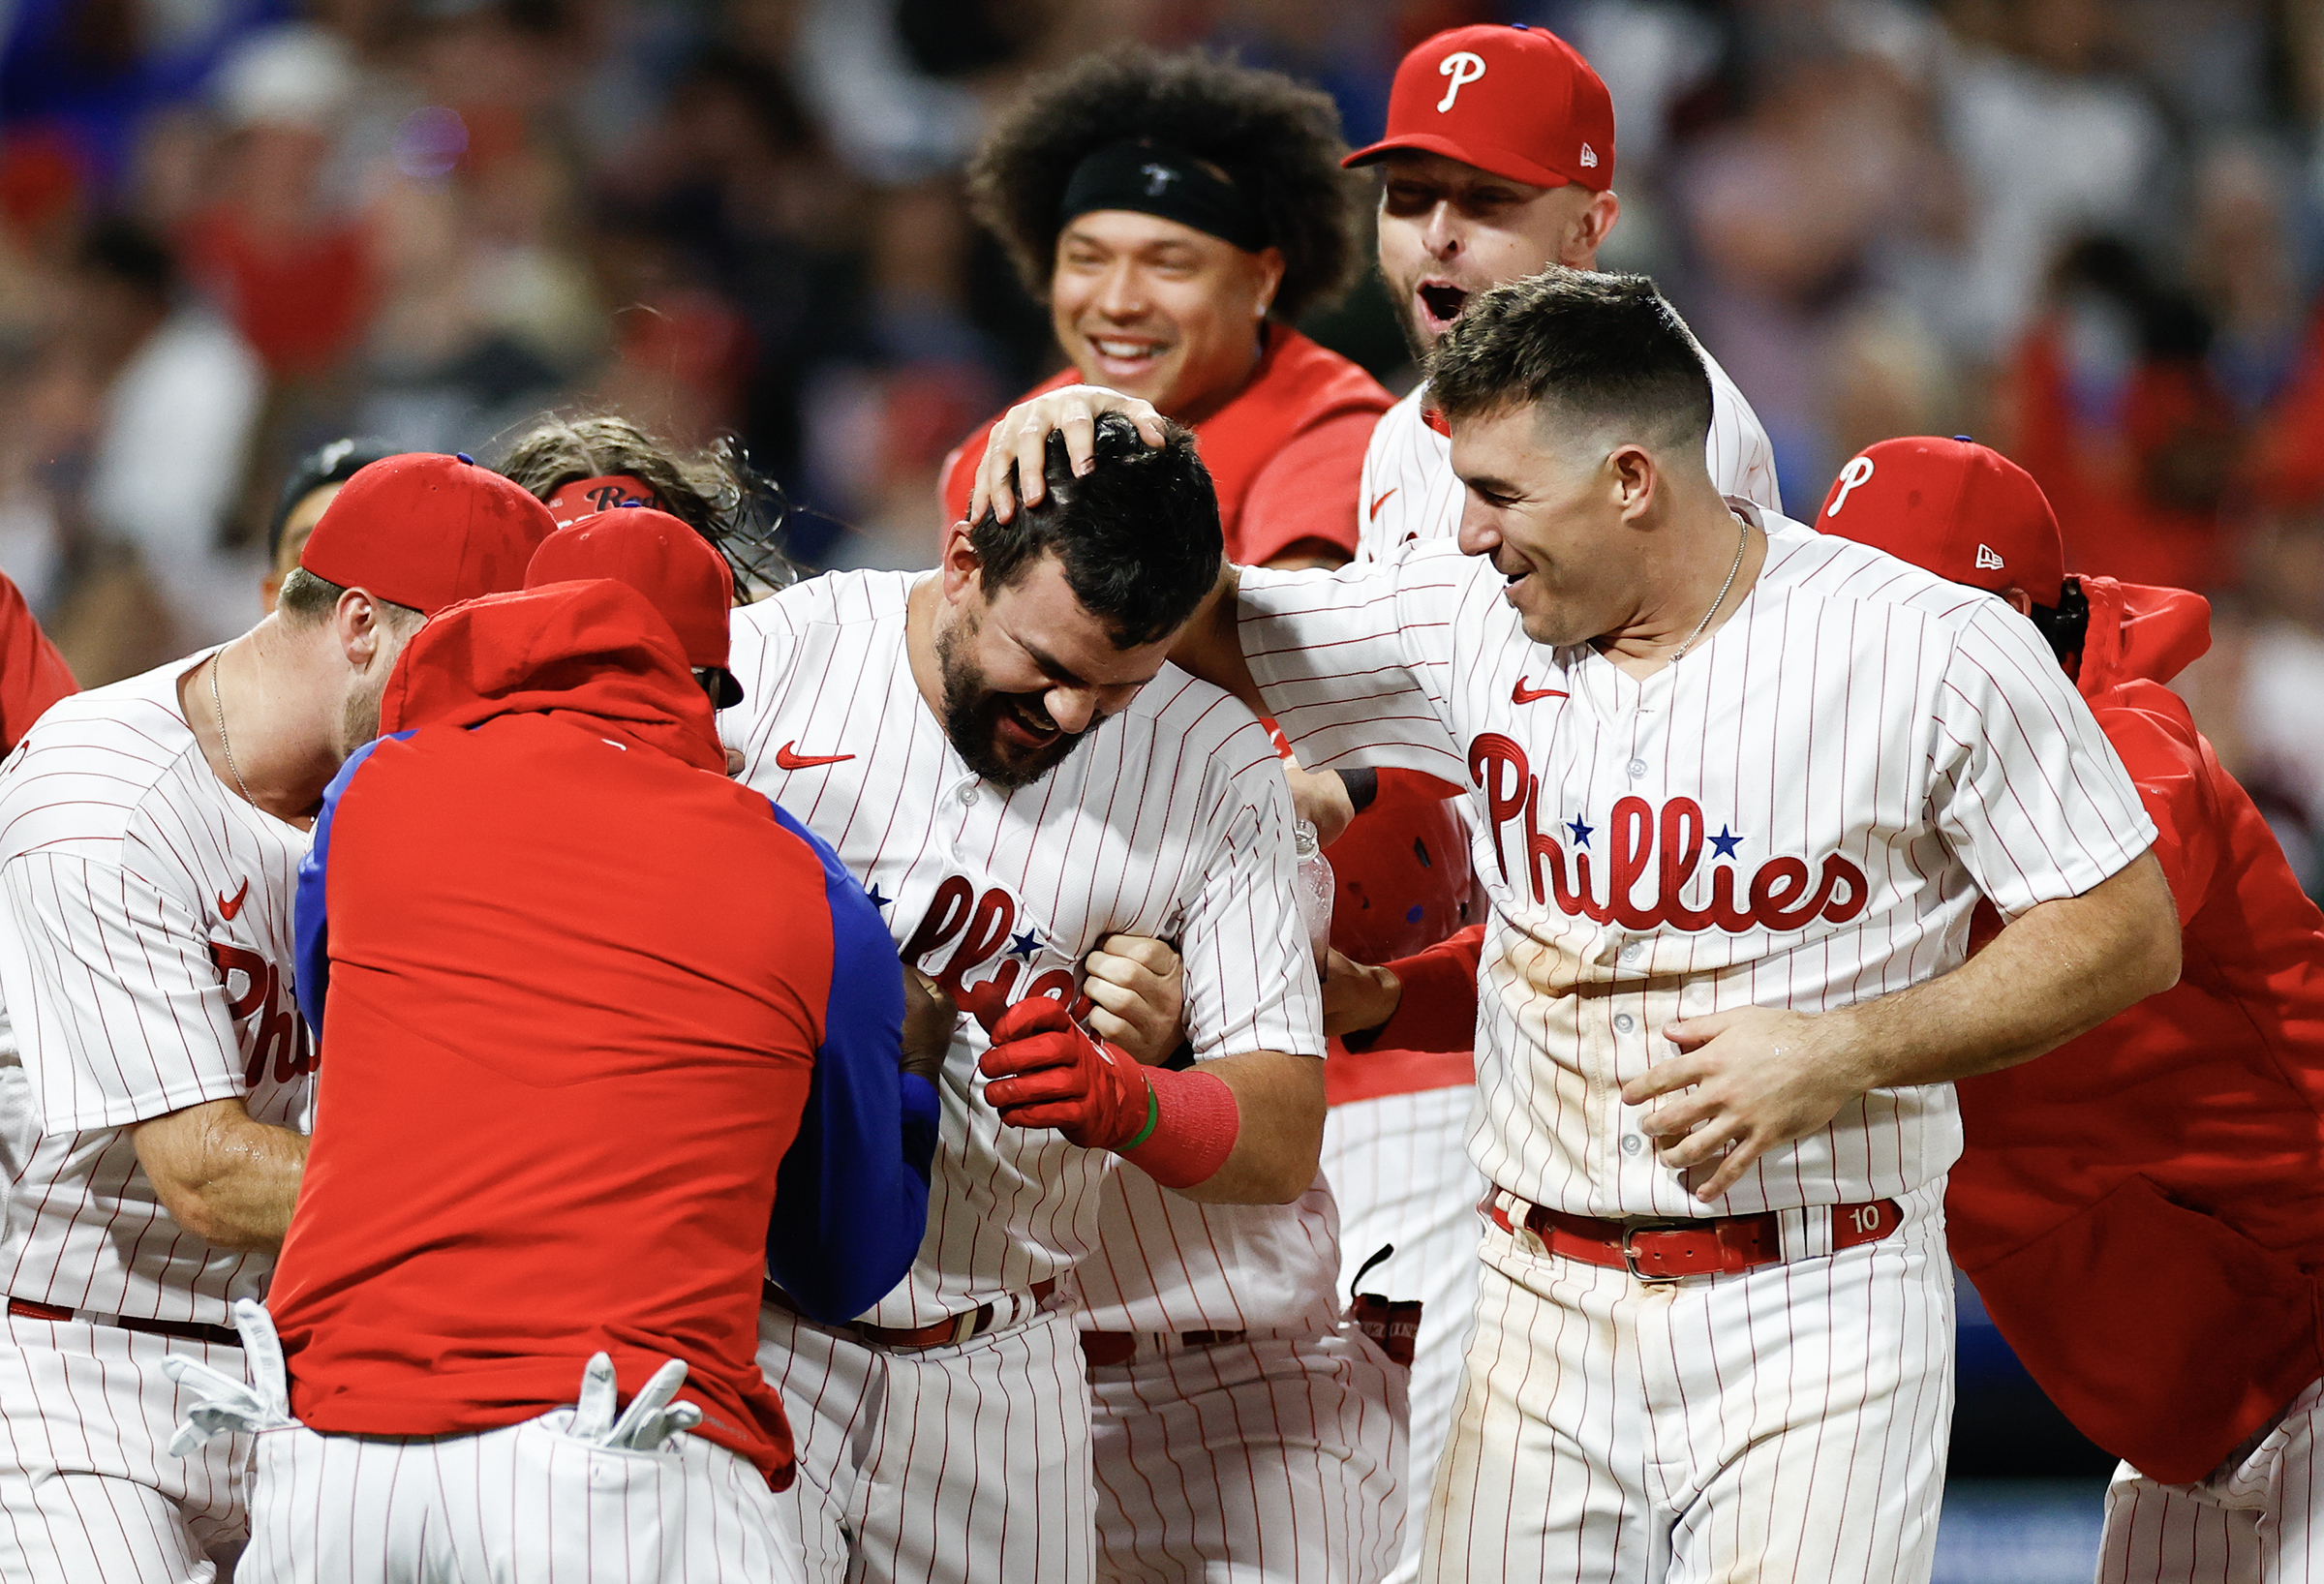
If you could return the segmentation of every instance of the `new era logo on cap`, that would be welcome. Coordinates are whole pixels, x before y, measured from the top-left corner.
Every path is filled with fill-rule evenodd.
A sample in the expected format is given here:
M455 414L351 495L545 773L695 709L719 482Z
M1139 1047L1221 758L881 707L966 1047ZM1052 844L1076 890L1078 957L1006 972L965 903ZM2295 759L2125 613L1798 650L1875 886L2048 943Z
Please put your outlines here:
M2003 559L1987 545L1980 543L1976 549L1974 566L1980 569L2003 569L2005 564Z
M1579 165L1586 168L1595 168L1598 165L1598 158L1593 148L1586 142L1581 145L1579 156Z

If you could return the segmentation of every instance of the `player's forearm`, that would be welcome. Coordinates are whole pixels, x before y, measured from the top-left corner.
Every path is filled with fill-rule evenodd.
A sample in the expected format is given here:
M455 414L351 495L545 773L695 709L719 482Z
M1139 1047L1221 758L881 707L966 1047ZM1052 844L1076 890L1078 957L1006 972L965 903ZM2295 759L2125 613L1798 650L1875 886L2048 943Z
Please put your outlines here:
M173 1219L184 1230L220 1248L279 1251L294 1206L309 1142L305 1135L252 1119L239 1101L227 1100L197 1106L139 1124L131 1131L140 1163Z
M1200 1071L1224 1082L1233 1093L1239 1117L1234 1144L1219 1170L1204 1180L1176 1190L1192 1201L1221 1203L1287 1203L1308 1189L1318 1172L1326 1110L1322 1060L1268 1051L1235 1054L1201 1064Z
M2097 1026L2123 1009L2176 983L2180 964L2180 933L2176 911L2160 868L2151 852L2083 896L2043 903L2020 917L1959 969L1912 988L1826 1016L1845 1020L1849 1046L1866 1061L1866 1088L1955 1081L2027 1061Z

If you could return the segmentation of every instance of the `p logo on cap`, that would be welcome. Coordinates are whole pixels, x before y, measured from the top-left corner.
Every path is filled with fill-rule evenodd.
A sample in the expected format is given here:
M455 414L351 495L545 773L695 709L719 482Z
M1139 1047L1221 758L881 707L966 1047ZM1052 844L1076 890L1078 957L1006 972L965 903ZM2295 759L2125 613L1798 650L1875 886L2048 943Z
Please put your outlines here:
M1460 89L1468 83L1482 78L1486 73L1486 62L1474 51L1460 50L1448 55L1439 63L1438 72L1450 79L1450 84L1436 107L1440 114L1451 110L1456 103Z

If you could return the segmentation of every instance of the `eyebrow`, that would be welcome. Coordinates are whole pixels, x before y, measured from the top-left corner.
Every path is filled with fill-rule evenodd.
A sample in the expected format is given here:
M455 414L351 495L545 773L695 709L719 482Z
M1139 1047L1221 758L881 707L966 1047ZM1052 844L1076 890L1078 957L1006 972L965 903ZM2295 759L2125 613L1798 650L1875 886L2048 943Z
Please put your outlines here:
M1120 686L1142 686L1152 681L1160 670L1133 682L1093 684L1086 681L1056 657L1026 639L1018 636L1015 641L1043 672L1055 680L1071 685L1102 688Z

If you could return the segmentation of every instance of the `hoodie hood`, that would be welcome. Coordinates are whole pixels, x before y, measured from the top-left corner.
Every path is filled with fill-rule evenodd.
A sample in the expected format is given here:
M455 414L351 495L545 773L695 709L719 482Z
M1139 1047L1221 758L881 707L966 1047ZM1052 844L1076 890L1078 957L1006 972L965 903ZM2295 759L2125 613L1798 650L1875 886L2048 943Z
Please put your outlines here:
M2122 684L2140 679L2165 685L2211 647L2210 603L2205 597L2182 589L2125 584L2108 577L2076 574L2089 606L2089 617L2076 683L2084 698L2092 700Z
M673 628L641 594L624 584L598 579L492 595L453 606L429 621L399 656L382 696L380 723L382 734L435 725L473 727L505 715L539 715L562 718L610 739L659 750L697 768L723 773L725 763L709 700L693 678Z

